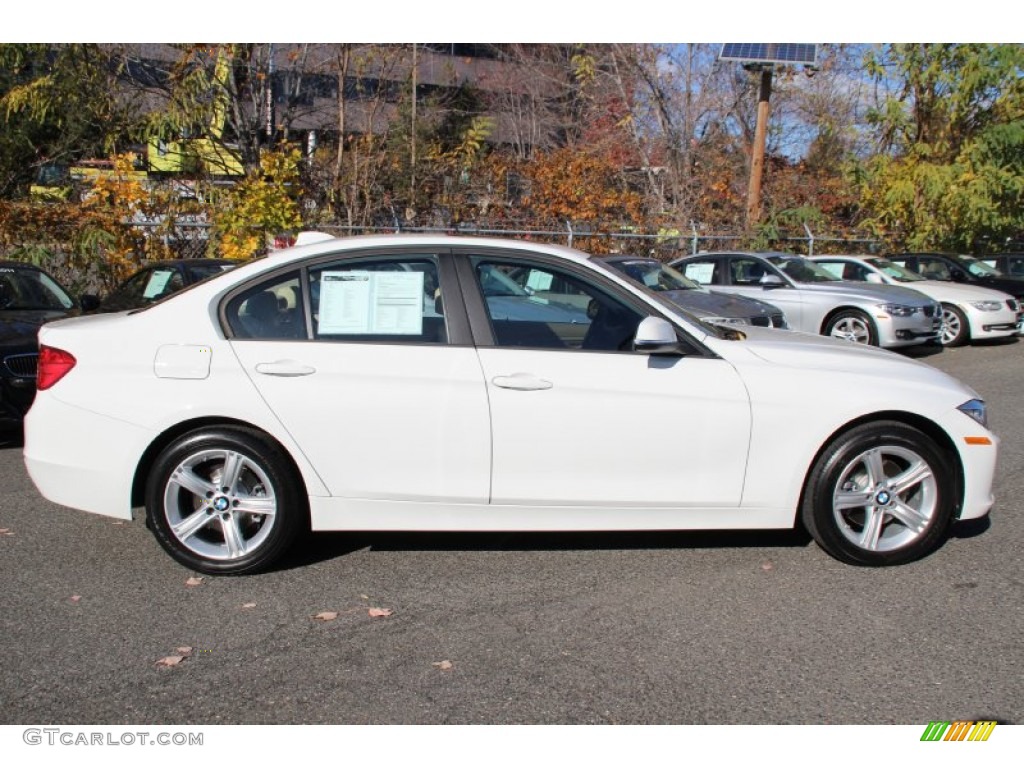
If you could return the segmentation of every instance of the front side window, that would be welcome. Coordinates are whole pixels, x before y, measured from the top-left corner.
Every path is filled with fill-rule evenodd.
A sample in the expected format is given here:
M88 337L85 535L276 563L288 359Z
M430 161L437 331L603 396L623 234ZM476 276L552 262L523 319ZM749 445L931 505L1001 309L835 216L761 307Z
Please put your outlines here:
M767 265L759 259L752 258L736 257L731 260L730 265L731 284L738 286L760 286L762 278L768 275L775 274L771 267Z
M773 256L768 259L795 282L804 283L833 282L839 280L816 263L802 257L794 256Z
M477 258L474 262L474 270L484 299L494 338L497 346L568 350L613 351L629 351L642 315L601 288L570 272L545 266L508 261Z
M925 279L924 277L910 270L905 267L884 258L877 257L868 259L869 263L890 277L899 282L917 282Z

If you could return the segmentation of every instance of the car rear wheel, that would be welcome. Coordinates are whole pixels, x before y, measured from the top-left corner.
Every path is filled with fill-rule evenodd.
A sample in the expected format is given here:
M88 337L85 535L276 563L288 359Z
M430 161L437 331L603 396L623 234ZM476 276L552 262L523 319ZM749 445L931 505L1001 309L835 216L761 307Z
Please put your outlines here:
M899 422L882 421L862 425L838 436L823 451L809 475L801 509L802 521L811 535L825 551L840 560L856 565L879 566L898 565L918 559L935 549L945 538L953 516L955 486L949 461L934 441L922 432Z
M942 304L942 315L943 323L941 339L944 346L952 347L961 346L969 341L970 331L967 319L963 312L955 306L948 304Z
M852 309L842 311L831 317L825 327L824 334L832 337L874 346L878 346L878 334L874 323L868 315L861 311Z
M193 570L209 574L233 575L250 573L267 568L285 552L300 530L305 502L291 465L281 449L258 431L236 427L207 428L183 435L166 447L158 457L149 476L146 494L147 520L157 540L174 559Z

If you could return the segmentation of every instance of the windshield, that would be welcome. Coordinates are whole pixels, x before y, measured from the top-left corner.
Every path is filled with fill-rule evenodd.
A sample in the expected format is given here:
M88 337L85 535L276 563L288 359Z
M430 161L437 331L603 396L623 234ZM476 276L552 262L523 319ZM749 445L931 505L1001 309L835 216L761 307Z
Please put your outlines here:
M701 286L674 269L655 260L644 259L625 261L608 261L607 265L624 274L633 280L656 292L684 290L701 290Z
M797 282L806 283L831 282L840 281L837 277L830 273L820 265L798 256L771 256L767 259L774 265L782 270L788 277Z
M21 310L68 310L74 306L73 300L53 279L43 272L32 268L2 267L0 271L0 310L12 311Z
M960 256L959 260L969 273L976 277L1000 277L1004 275L1000 270L984 262L969 256Z
M914 282L928 279L908 269L886 259L878 257L866 259L867 263L875 267L890 277L899 282Z

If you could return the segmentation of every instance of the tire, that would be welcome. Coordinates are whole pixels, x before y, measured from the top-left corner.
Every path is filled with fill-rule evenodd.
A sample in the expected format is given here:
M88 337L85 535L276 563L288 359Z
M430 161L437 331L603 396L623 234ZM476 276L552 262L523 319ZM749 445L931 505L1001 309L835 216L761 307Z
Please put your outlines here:
M175 440L160 453L148 477L146 489L147 521L159 543L175 560L193 570L212 575L243 575L266 569L284 554L305 524L306 500L291 464L282 449L256 430L238 427L210 427L191 432Z
M878 346L878 335L876 326L870 317L864 312L854 309L839 311L829 319L823 331L823 335L869 345Z
M956 347L966 344L970 339L970 330L968 321L964 313L958 308L949 304L942 304L942 314L943 322L941 338L943 346Z
M800 517L808 531L822 549L837 559L851 564L877 567L903 564L919 559L935 549L944 541L953 517L955 488L954 474L949 462L934 441L922 432L899 422L879 421L858 426L834 438L823 451L810 472L804 492Z

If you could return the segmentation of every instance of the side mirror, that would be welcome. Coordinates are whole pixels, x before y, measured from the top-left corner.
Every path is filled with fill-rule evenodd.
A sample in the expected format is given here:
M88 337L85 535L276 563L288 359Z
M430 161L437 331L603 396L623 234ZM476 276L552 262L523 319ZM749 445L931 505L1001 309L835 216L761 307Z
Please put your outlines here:
M100 307L101 302L99 297L94 294L83 294L80 298L80 307L83 312L89 312L94 311Z
M869 272L866 276L866 282L876 284L884 284L882 276L877 273L873 272Z
M633 342L633 351L651 354L682 354L682 347L679 341L674 327L667 321L658 317L650 316L643 319L638 326Z
M950 275L952 281L957 282L967 282L967 276L965 272L959 269L955 268L951 270Z
M786 283L778 275L772 274L766 274L760 278L759 282L762 287L767 290L781 288L785 287Z

